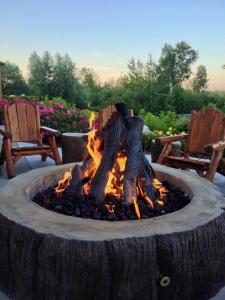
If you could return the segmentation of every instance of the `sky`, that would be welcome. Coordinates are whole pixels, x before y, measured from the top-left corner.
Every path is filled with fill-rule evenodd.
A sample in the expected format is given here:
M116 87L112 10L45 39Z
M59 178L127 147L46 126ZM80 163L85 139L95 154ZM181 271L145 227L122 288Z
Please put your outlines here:
M24 75L27 76L27 68L29 57L34 50L41 56L46 49L53 55L57 53L63 54L67 53L75 63L77 68L87 67L93 69L98 74L101 81L106 81L112 78L116 79L122 74L126 74L128 61L132 57L146 61L150 53L156 62L159 58L163 44L168 43L174 46L178 42L183 40L190 44L192 48L198 51L199 58L192 68L194 74L198 65L202 64L206 66L209 80L209 90L225 90L225 70L221 69L225 62L225 0L219 0L121 0L27 0L0 0L0 61L9 61L17 64L21 69Z

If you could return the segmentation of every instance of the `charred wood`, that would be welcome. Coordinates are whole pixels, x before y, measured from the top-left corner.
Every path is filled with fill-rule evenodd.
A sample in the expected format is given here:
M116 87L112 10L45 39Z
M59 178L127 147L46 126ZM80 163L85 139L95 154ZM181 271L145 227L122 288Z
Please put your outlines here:
M76 193L77 195L81 195L82 193L82 183L81 185L82 177L82 171L80 166L79 165L75 165L72 171L72 179L66 190L66 193Z
M124 194L125 202L132 203L133 199L137 199L136 188L136 181L139 170L141 166L143 155L142 145L142 141L141 137L143 128L143 122L141 118L135 117L126 118L130 128L127 132L125 148L127 156L127 158L124 175Z
M123 120L121 114L114 112L111 118L107 123L104 129L106 133L105 136L105 144L102 158L99 166L96 172L91 185L90 194L99 200L103 200L104 194L104 190L108 180L109 171L111 170L113 166L118 152L120 147L120 139L122 132L124 129L124 125Z

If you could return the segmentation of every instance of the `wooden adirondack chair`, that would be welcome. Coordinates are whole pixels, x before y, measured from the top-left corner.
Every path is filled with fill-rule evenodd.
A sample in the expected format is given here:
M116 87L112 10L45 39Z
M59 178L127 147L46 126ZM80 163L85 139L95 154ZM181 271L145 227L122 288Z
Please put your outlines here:
M3 137L3 142L2 149L0 157L0 165L6 162L7 173L9 178L15 177L14 163L15 164L17 160L23 156L30 155L41 155L43 161L48 157L54 159L57 165L61 164L61 160L59 155L57 146L55 141L55 137L61 134L59 131L46 127L40 127L40 119L38 106L34 106L29 104L21 103L16 103L18 104L7 105L3 107L3 113L5 129L0 131L0 133ZM13 142L30 142L36 144L28 147L14 147ZM42 132L45 132L48 136L48 141L49 145L43 145L41 135Z
M157 163L166 165L172 167L184 169L194 169L201 176L206 178L212 182L216 171L225 174L225 165L223 157L223 152L225 148L225 116L220 110L207 108L197 112L195 111L192 112L188 133L187 135L180 135L168 137L160 137L156 138L156 143L165 145L157 161ZM172 147L171 143L176 141L187 141L184 153L184 157L176 157L171 154ZM197 156L203 158L207 158L207 160L190 158L190 156Z

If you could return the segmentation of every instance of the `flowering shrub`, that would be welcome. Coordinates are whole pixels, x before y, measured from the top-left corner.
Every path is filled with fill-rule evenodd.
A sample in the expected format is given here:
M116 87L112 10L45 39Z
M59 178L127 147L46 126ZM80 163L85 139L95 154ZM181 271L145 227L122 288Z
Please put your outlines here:
M23 99L18 99L10 100L2 99L0 102L0 124L4 123L3 122L2 107L7 104L16 103L25 103L29 102L30 103L39 105L40 117L41 125L50 127L59 130L63 133L64 132L85 132L89 131L89 121L88 114L83 110L79 110L75 108L70 109L66 109L62 103L56 102L52 103L52 107L45 104L45 102L30 101Z
M75 109L71 110L67 110L63 108L55 107L50 109L48 108L40 109L41 126L42 125L47 126L56 129L60 130L62 132L87 132L89 129L89 121L87 117L82 111Z
M7 105L9 102L9 100L5 99L1 99L0 102L0 125L3 124L3 111L2 110L4 105Z

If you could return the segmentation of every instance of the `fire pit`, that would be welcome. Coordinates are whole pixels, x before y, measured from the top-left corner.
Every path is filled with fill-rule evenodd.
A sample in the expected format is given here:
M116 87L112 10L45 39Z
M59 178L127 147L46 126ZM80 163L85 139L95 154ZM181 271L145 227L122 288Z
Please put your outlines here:
M224 198L214 185L206 180L183 171L168 168L164 166L152 164L158 179L162 181L166 179L189 195L191 202L182 209L175 212L154 218L144 220L111 222L77 218L63 215L47 210L37 205L31 200L37 192L57 183L66 170L70 169L73 165L67 165L35 170L11 180L1 191L0 214L0 288L8 294L19 300L40 299L144 299L207 299L218 291L225 283L225 238L224 234L225 230Z
M63 178L59 180L58 185L54 187L50 187L46 190L38 193L33 200L38 204L46 208L63 214L86 218L91 218L99 220L117 221L126 220L145 219L176 211L182 208L189 203L189 196L182 191L174 187L167 181L162 184L156 177L154 170L145 156L142 149L142 141L143 121L141 118L132 116L127 106L123 103L117 103L115 106L116 111L111 114L103 127L92 131L88 135L88 142L87 146L88 154L82 166L75 165L73 170L65 172Z

